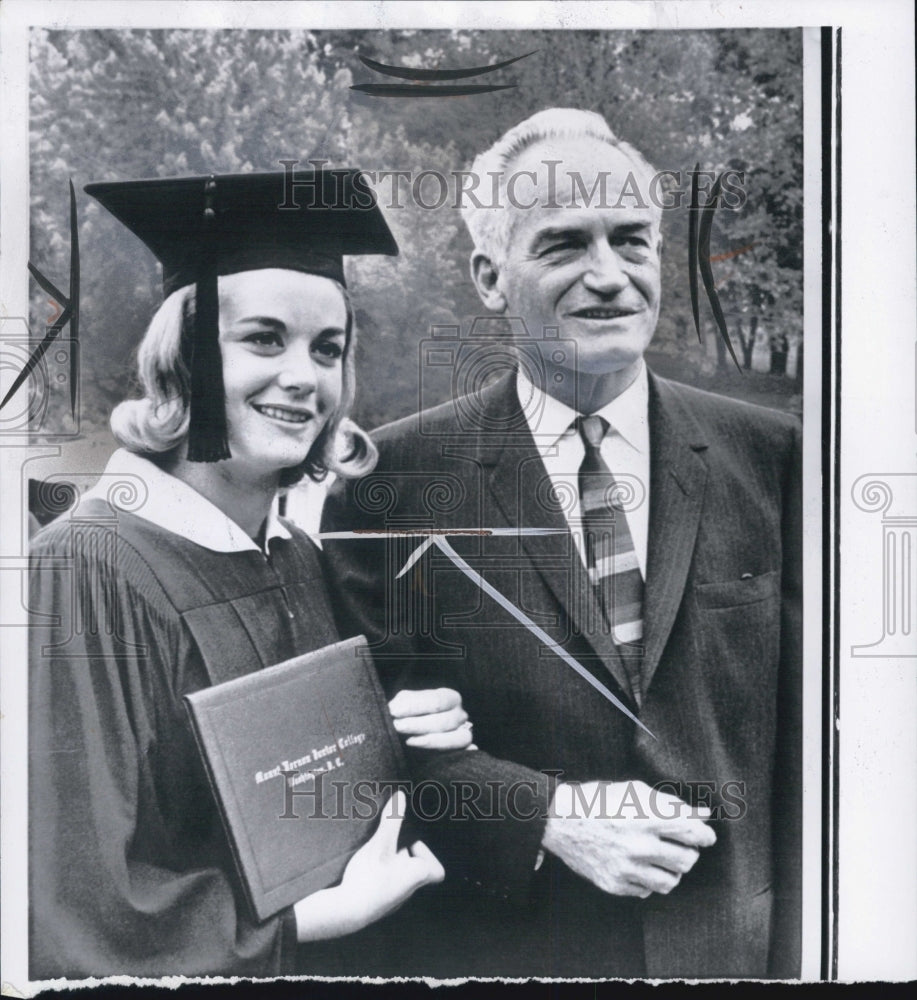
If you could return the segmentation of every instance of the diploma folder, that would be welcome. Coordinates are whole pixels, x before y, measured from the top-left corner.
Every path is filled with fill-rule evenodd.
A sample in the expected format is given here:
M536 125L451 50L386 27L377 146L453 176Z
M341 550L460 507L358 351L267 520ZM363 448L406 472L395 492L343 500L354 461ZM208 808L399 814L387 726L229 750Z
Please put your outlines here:
M256 920L262 921L304 897L339 880L351 856L375 831L385 801L392 796L392 784L405 774L401 747L363 635L358 636L185 696L192 725L232 849L244 891Z

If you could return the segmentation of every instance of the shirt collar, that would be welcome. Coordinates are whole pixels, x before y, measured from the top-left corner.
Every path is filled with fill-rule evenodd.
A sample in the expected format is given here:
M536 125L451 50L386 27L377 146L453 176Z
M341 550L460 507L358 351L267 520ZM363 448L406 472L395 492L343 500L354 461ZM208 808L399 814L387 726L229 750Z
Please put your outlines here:
M155 525L215 552L231 552L254 551L266 553L272 538L288 539L292 535L277 516L273 506L267 517L263 549L237 524L212 503L186 483L164 471L152 461L120 448L111 456L102 479L80 500L101 499L117 510L128 511ZM118 504L119 494L115 487L117 476L140 481L140 490L146 494L138 506L133 503Z
M648 381L646 365L642 363L638 375L627 389L595 413L607 420L609 424L623 439L640 453L648 453L649 441L648 406ZM576 411L538 388L528 379L520 366L517 370L516 383L518 396L530 428L539 444L553 446L570 431L570 426L579 415Z

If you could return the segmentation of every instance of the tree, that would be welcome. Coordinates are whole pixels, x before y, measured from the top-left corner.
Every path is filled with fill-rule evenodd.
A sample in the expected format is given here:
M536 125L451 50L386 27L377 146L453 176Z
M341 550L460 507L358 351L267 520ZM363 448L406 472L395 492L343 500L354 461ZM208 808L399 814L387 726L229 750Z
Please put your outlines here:
M407 413L418 401L422 341L437 324L469 328L481 309L466 272L470 243L455 203L453 175L513 124L545 106L596 109L659 168L681 172L667 189L682 204L664 212L663 307L653 349L656 360L687 381L703 379L709 356L693 335L687 271L687 173L697 161L705 171L744 171L745 204L717 209L711 243L714 276L740 348L756 325L797 338L802 331L801 38L799 31L372 31L34 30L31 55L31 260L64 287L68 264L68 177L79 190L89 181L230 171L279 169L281 159L324 159L334 166L357 166L371 170L437 171L450 180L449 195L440 207L423 207L410 181L400 183L401 208L391 203L391 180L377 184L383 208L401 246L400 258L355 260L349 269L361 335L357 416L370 425ZM102 425L129 383L133 352L160 297L157 269L149 254L96 204L82 196L79 208L83 270L82 315L83 425ZM452 68L497 62L533 52L488 81L515 84L515 88L477 97L404 100L365 97L349 89L353 82L381 79L358 60L361 54L389 64ZM45 294L33 285L31 328L40 335L50 311ZM53 407L62 414L69 406L65 387L55 393ZM716 335L705 301L701 317L707 336ZM419 196L435 202L435 180Z

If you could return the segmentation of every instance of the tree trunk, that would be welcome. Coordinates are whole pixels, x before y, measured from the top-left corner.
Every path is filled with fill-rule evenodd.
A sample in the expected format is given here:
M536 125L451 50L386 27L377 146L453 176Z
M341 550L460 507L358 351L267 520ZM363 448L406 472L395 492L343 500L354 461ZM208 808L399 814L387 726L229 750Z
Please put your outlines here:
M786 335L781 334L771 338L770 346L771 348L771 365L770 370L772 374L786 375L786 370L789 345Z
M716 344L717 362L717 370L725 370L731 362L727 362L726 346L723 338L717 329L714 339Z
M742 353L742 357L743 369L748 370L751 368L752 356L755 340L755 332L757 325L757 316L752 316L750 322L749 337L744 336L741 319L737 319L735 326L737 331Z

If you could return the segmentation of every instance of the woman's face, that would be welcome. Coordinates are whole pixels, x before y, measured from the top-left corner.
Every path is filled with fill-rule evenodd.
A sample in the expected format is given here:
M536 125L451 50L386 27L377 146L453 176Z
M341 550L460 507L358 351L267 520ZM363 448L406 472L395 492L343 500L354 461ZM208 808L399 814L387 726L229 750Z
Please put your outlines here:
M255 477L271 476L303 462L319 434L341 401L347 318L346 304L340 287L330 279L290 270L265 269L224 276L219 280L220 331L228 436L234 472Z

